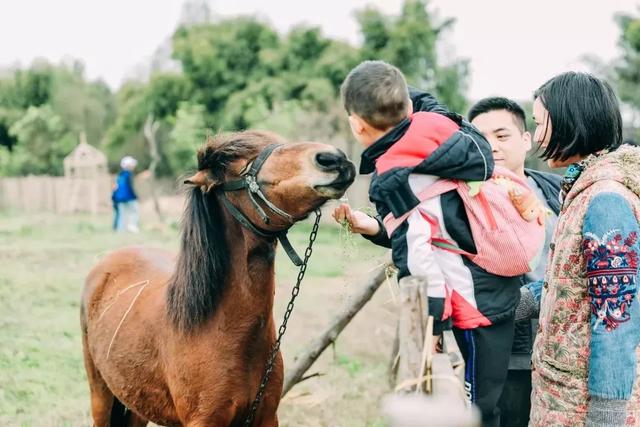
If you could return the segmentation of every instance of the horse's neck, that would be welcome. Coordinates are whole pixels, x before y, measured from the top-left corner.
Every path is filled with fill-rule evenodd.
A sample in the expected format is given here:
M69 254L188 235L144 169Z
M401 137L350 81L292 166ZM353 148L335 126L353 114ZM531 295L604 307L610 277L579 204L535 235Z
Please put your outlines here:
M273 255L276 244L260 239L244 228L208 196L200 194L200 189L194 189L186 213L181 246L182 250L178 258L174 273L169 282L166 295L167 313L173 325L184 332L192 331L208 322L212 325L226 318L230 324L237 324L257 318L270 318L273 305L274 281Z
M227 218L226 236L230 250L230 276L229 297L231 305L248 305L252 311L270 316L273 306L275 281L274 276L275 242L268 242L256 236L250 231L240 225L233 218Z

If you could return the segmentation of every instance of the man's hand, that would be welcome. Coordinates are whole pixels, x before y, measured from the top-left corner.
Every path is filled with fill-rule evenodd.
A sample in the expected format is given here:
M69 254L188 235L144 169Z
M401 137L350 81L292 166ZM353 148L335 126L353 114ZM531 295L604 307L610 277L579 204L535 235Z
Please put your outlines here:
M344 203L335 209L332 215L335 220L341 225L345 220L350 224L352 232L372 236L378 234L380 227L378 221L363 212L351 210L349 205Z

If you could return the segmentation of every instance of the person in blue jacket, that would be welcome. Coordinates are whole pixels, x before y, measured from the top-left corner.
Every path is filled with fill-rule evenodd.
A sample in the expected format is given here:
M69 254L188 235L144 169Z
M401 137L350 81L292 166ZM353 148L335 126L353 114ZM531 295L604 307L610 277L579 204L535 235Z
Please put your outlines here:
M112 194L112 200L114 207L114 218L113 229L119 232L126 231L137 233L139 230L139 212L138 199L133 187L133 172L137 165L137 160L130 156L124 156L120 162L121 170L117 177Z

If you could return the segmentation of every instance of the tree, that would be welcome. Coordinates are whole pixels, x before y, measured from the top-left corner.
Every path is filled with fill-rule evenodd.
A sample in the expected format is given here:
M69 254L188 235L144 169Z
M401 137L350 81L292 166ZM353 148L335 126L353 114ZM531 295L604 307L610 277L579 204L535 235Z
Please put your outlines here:
M3 107L0 103L0 149L6 149L9 153L17 142L16 138L9 133L9 130L12 124L16 122L22 114L21 110ZM6 155L9 156L8 152Z
M28 107L33 106L40 106L49 101L53 77L52 67L47 63L38 62L30 68L26 70L17 69L7 78L0 80L0 146L8 148L10 152L17 141L9 132L11 125L17 121Z
M144 91L143 100L149 113L153 114L156 119L165 120L175 115L181 103L188 100L192 97L193 92L191 84L182 74L176 73L156 73L151 78Z
M24 116L11 126L9 132L18 141L2 173L6 175L45 174L61 175L63 171L63 158L70 153L76 144L76 137L71 133L61 117L56 114L49 105L44 105L39 107L29 107Z
M615 73L618 89L618 93L622 101L632 108L635 114L636 118L640 115L640 16L624 15L618 15L616 19L619 25L621 32L619 43L623 53L621 57L615 65ZM635 126L636 138L640 139L640 124L634 123Z
M115 122L108 132L105 147L110 164L115 170L120 159L125 155L131 155L137 158L142 168L147 167L150 160L147 144L143 136L143 129L146 118L151 114L158 125L157 139L159 153L161 157L157 171L159 176L169 174L171 168L167 162L167 158L164 154L164 145L175 120L175 116L181 102L189 100L192 95L192 89L190 84L183 75L174 73L155 73L147 84L136 82L128 82L120 90L117 97L117 106L118 112Z
M15 89L13 102L9 101L9 105L13 104L13 106L26 109L31 106L38 107L48 102L51 94L51 90L54 78L54 70L49 64L40 62L35 64L29 70L16 70L14 77L14 81Z
M37 61L29 68L16 70L0 81L0 148L5 147L3 173L40 173L59 174L62 169L62 164L56 165L54 161L60 154L59 150L66 146L71 141L76 141L78 135L83 131L88 135L90 143L98 145L115 118L115 105L113 96L107 86L101 82L88 82L84 75L84 67L78 62L69 62L58 65L53 65L46 62ZM52 157L38 159L51 153ZM51 148L44 147L45 139ZM36 142L30 140L31 135L36 138ZM29 147L38 149L31 152Z
M452 27L454 20L450 19L436 25L428 9L428 0L406 0L399 16L388 16L371 7L366 8L359 12L357 17L364 39L362 50L365 59L382 59L400 68L405 75L409 84L435 93L440 101L456 112L463 111L466 106L465 92L468 73L468 61L461 60L448 64L440 64L437 55L437 43L444 31Z
M176 114L175 123L169 135L169 143L165 149L165 152L171 172L175 177L188 171L197 169L196 158L195 154L196 150L204 144L206 137L205 109L202 105L185 102L180 104L180 106Z
M143 135L143 127L145 119L149 113L145 101L145 85L137 82L128 82L123 85L116 97L117 115L114 123L108 130L104 147L108 158L110 169L117 170L121 158L126 155L130 155L138 159L140 169L146 168L150 160L148 150Z
M339 96L340 85L350 70L364 58L380 58L399 66L405 73L410 84L435 92L450 108L460 111L464 108L467 65L464 61L440 64L436 52L436 46L444 30L451 27L452 20L436 23L427 9L426 0L406 0L400 16L387 16L370 7L358 14L365 42L361 48L325 37L318 27L298 26L282 37L268 24L251 17L243 17L212 21L207 13L195 13L205 18L188 20L173 34L171 51L174 59L179 62L181 72L153 74L148 83L131 82L122 87L117 97L117 117L108 134L106 147L110 161L115 163L124 153L138 156L143 168L149 160L142 132L145 119L150 113L158 124L157 145L161 160L158 165L158 174L177 174L194 165L194 148L203 142L206 128L214 132L259 128L276 131L292 139L316 139L341 145L352 156L359 154L353 144ZM194 10L203 5L202 0L194 0Z
M84 70L77 66L75 70L63 68L55 71L53 80L51 85L48 103L74 133L86 132L88 142L98 146L115 119L115 100L108 86L103 81L87 82L84 76Z
M261 59L261 52L266 49L275 47L278 42L277 33L267 25L250 18L236 18L213 24L205 24L179 28L173 36L173 57L180 61L185 78L194 86L194 101L204 105L208 113L217 117L222 111L228 98L235 93L245 88L249 83L265 76L266 68Z

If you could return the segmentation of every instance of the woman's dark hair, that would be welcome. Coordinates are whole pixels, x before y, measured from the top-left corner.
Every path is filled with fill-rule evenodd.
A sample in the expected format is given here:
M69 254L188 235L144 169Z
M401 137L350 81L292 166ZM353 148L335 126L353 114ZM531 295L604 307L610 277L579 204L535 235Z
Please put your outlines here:
M551 121L552 132L549 144L541 155L542 158L564 161L573 156L578 155L585 156L606 149L615 149L622 144L622 121L617 98L611 86L606 82L589 74L580 72L567 72L552 78L535 91L534 99L539 98L548 112L547 120Z

